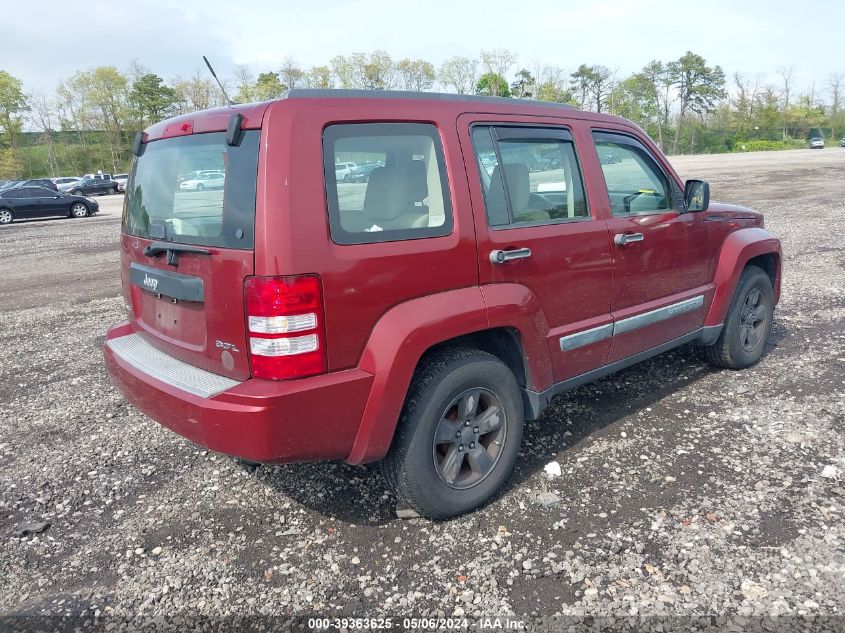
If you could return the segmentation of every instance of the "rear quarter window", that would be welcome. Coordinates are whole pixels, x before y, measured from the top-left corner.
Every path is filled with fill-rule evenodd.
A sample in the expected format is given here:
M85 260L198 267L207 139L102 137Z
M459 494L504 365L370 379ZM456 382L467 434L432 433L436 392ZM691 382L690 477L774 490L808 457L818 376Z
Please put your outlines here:
M328 208L332 240L339 244L358 244L405 240L448 235L452 231L453 219L442 145L435 125L410 123L367 123L363 124L340 124L327 127L323 135L324 168Z

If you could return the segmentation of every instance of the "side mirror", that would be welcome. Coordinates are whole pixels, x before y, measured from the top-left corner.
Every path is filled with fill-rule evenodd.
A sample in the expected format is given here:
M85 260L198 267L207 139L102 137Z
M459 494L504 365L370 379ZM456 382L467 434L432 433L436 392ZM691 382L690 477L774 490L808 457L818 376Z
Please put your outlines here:
M708 181L698 180L687 180L685 184L685 192L684 196L687 211L691 212L704 211L709 207L710 197L710 189Z

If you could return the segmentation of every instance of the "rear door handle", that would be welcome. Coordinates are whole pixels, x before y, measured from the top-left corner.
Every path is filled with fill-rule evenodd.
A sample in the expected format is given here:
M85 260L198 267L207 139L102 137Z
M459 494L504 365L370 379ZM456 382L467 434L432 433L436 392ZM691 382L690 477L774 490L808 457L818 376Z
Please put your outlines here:
M512 260L525 259L531 256L532 252L529 248L518 248L520 249L508 250L493 250L490 254L490 261L494 264L502 264Z
M615 234L614 241L615 245L620 246L624 246L631 243L638 242L642 242L644 239L644 235L641 233L626 233L622 234Z

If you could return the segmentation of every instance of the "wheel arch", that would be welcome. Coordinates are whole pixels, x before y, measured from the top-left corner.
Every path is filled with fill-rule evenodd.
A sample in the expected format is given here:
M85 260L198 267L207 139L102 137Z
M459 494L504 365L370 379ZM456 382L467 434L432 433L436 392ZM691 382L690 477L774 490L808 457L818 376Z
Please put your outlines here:
M777 304L780 296L782 256L780 241L765 229L755 227L736 231L727 236L722 246L717 263L714 278L715 292L705 322L705 326L718 326L723 324L725 318L742 272L749 265L756 265L764 270L772 282L774 303Z
M381 459L388 450L415 371L428 355L436 351L453 347L470 347L495 355L512 370L521 388L537 388L538 380L536 366L546 362L545 371L548 371L548 351L543 333L530 331L537 326L537 319L524 318L522 322L503 325L491 323L488 313L487 296L478 286L444 292L406 302L387 311L373 328L358 367L374 375L374 379L352 448L346 461L355 464ZM545 379L545 372L541 371L540 383ZM542 348L536 345L542 340Z

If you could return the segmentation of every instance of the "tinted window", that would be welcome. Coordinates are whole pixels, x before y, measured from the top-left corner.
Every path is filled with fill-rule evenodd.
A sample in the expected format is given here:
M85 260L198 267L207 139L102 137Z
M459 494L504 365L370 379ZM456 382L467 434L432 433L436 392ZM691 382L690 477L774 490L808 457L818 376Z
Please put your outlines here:
M436 127L424 124L378 123L366 124L332 125L323 133L324 167L332 240L340 244L356 244L421 238L446 235L451 232L453 223L449 192L441 143ZM365 162L371 164L365 169L359 169Z
M593 135L609 196L613 215L621 215L647 213L671 210L673 206L672 190L666 175L646 148L630 137L602 132L598 132Z
M127 200L123 229L126 233L168 241L234 248L253 248L259 130L246 130L238 147L227 146L224 132L191 135L150 142L141 157L136 159L127 188ZM191 179L212 169L219 174L214 185L201 189L181 187L185 180Z
M491 127L476 127L473 131L473 141L485 196L485 206L490 226L494 227L515 224L563 221L589 217L581 173L574 150L573 142L567 138L554 138L562 132L550 129L547 139L543 137L543 131L532 127L525 137L518 132L511 138L504 129L499 140L494 143Z
M34 188L28 187L18 187L11 189L8 193L10 198L18 198L18 199L39 197L37 196L41 195L35 192Z
M34 187L30 189L30 197L54 197L58 194L54 190L41 187Z

